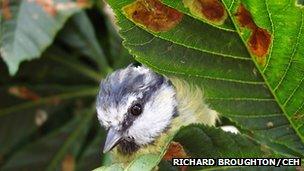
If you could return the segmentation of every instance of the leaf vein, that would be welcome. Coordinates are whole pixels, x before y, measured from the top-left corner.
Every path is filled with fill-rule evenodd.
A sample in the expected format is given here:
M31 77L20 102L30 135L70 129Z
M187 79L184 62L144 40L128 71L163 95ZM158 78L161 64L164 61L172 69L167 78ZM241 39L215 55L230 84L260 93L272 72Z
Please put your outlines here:
M299 85L298 83L296 87L290 95L289 95L288 99L284 102L283 106L286 106L287 104L291 99L295 93L300 87L301 83L302 84L304 80L304 74L302 78L299 83Z
M158 34L153 33L147 30L141 26L136 26L138 25L134 24L134 27L132 27L126 30L122 31L119 32L124 33L126 33L138 27L142 28L147 32L155 37L159 38L159 39L175 43L176 44L180 45L184 47L200 51L201 52L208 53L213 55L217 55L223 57L237 59L241 60L245 60L252 61L252 59L247 57L241 56L236 56L228 54L221 53L217 52L213 52L206 49L196 48L198 47L186 45L185 43L180 43L175 41L173 41ZM133 45L138 45L140 44L133 43L129 43L128 41L128 44ZM178 31L178 28L176 32L174 32L175 35ZM189 36L185 39L189 39L190 34ZM183 40L183 42L187 41L185 40Z
M275 27L273 23L273 21L271 15L273 14L271 14L269 9L268 0L265 0L265 4L269 20L271 24L272 40L270 47L269 54L266 64L263 70L263 72L264 74L267 69L269 65L269 63L271 59L273 51L272 52L273 46L273 44L275 40Z
M259 118L264 117L262 118L273 117L278 116L282 116L284 115L280 113L276 113L274 114L260 115L250 115L246 114L242 115L232 114L224 114L225 116L229 116L243 118Z
M262 99L256 98L247 97L235 98L214 98L210 97L205 99L210 100L224 100L231 101L229 100L234 101L275 101L275 99L264 99L260 98Z
M214 80L224 81L228 82L232 82L241 84L245 84L260 85L265 85L265 83L263 82L246 81L242 80L231 79L216 77L207 76L197 75L196 73L196 75L188 73L175 71L159 68L154 65L150 62L141 58L138 58L136 54L135 59L136 57L138 61L142 61L152 67L157 70L174 74L184 75L189 76L202 78Z
M281 78L278 84L275 86L274 91L278 91L277 90L282 83L283 81L286 77L287 73L291 67L292 62L298 49L299 45L299 41L302 34L300 33L302 33L303 23L303 13L301 13L301 25L300 25L296 40L296 41L293 47L291 56L287 66L282 77Z

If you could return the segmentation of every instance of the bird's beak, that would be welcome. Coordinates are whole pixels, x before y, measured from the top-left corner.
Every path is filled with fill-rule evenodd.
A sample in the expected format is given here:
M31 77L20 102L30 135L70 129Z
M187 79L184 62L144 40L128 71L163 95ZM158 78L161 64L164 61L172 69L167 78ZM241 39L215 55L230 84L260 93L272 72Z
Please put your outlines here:
M103 152L104 153L108 152L109 151L113 148L118 144L122 137L121 133L120 133L116 130L114 128L110 128L108 131L104 147Z

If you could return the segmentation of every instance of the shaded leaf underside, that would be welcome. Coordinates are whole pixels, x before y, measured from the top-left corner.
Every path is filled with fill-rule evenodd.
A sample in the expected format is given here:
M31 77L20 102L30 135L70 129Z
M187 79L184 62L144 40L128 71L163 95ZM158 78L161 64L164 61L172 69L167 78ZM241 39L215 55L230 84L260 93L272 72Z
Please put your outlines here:
M64 167L65 157L69 157L71 161L65 161L70 163L65 164L73 165L72 159L73 161L78 154L81 146L86 136L88 129L95 113L93 109L88 109L83 111L77 116L62 128L43 138L27 146L22 150L17 153L3 168L3 170L18 170L22 169L37 170L60 170L60 168ZM31 154L31 157L28 156Z
M132 0L117 1L109 0L109 3L117 14L118 24L121 28L120 33L125 40L124 44L130 51L134 55L137 60L164 74L176 76L197 84L203 88L207 102L216 110L226 117L237 123L237 125L251 133L260 140L270 144L273 143L282 145L292 150L294 155L303 156L304 152L304 146L301 141L301 137L304 133L302 129L304 123L291 119L298 113L294 113L296 108L301 113L302 108L300 103L297 107L294 102L303 103L303 88L292 80L288 83L280 83L286 87L286 89L291 88L288 84L298 85L299 87L292 87L293 94L284 90L274 90L272 81L276 71L267 71L268 66L261 75L260 70L252 59L240 35L240 30L230 29L226 25L225 27L212 25L192 17L188 10L184 8L182 1L176 1L164 0L163 3L175 8L185 14L181 22L174 28L168 31L155 33L150 31L126 18L123 14L122 8L127 5L132 3ZM279 57L273 56L267 58L269 68L276 68L276 64L271 64L272 59L278 61L281 54L274 49L276 43L287 47L286 43L276 42L276 35L274 35L274 43L270 50L270 54L275 53ZM239 2L226 0L225 5L230 8L232 15L236 9ZM282 95L291 96L290 102L294 101L293 105L284 106L282 102ZM299 64L293 67L299 70L296 74L301 74L303 67L298 59ZM290 54L284 58L287 59L286 66L290 58ZM296 73L289 71L290 77ZM282 59L280 66L285 66ZM293 77L301 81L300 77ZM299 118L303 115L299 113ZM275 99L273 95L277 95Z

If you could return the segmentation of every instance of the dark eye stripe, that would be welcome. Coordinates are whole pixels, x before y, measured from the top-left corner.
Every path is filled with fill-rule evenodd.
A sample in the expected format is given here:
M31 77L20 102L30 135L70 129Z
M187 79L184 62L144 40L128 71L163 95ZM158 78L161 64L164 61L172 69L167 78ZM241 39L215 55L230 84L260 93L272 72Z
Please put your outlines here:
M125 131L132 125L136 118L137 117L131 114L127 113L126 112L125 117L122 123L122 131L124 132Z
M133 115L137 116L141 114L143 109L142 110L142 105L138 103L136 103L130 107L129 112Z
M132 104L128 111L125 115L125 117L122 123L122 131L126 131L140 115L132 114L130 109L131 109L132 106L136 104L140 104L141 106L141 113L143 113L145 104L149 101L154 93L161 88L164 84L168 86L174 86L170 84L168 78L167 80L164 76L160 75L157 74L157 76L154 81L153 84L149 85L148 89L144 90L143 89L143 94L142 98L138 99L132 103Z

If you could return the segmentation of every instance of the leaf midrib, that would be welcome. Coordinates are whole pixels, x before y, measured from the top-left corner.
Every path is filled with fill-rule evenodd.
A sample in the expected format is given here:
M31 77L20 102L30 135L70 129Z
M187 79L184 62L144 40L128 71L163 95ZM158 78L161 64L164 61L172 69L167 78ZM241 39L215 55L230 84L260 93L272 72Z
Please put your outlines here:
M252 60L254 63L259 72L263 79L268 89L271 93L276 101L278 105L284 114L284 115L288 120L290 124L291 124L293 129L302 141L303 143L304 141L304 136L303 138L300 133L296 128L295 130L295 126L291 120L291 118L287 116L287 113L285 109L280 102L274 91L272 89L264 73L261 68L260 68L258 63L254 60ZM243 43L246 47L246 48L250 55L252 59L254 59L253 55L252 55L248 46L247 46L246 42L242 36L241 32L239 28L233 19L233 17L230 11L228 10L227 11L228 15L232 20L232 22L240 38L243 42ZM269 49L269 54L272 53L273 40L272 40L271 43L271 49ZM228 9L227 7L223 0L221 0L224 5L226 9ZM273 25L272 21L270 16L268 17L270 18L272 25ZM267 11L269 15L268 7L267 7ZM273 34L272 38L273 39L274 39L274 35ZM267 6L267 3L265 1L266 5Z

